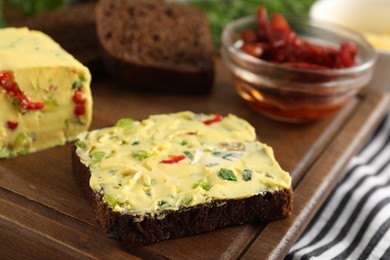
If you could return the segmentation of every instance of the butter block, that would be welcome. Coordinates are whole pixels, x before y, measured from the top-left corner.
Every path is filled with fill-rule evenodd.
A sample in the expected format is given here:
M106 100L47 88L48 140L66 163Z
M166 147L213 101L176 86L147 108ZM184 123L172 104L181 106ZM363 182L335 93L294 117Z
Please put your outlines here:
M254 128L246 121L231 114L224 117L217 114L197 114L187 111L177 113L154 115L140 122L130 119L121 119L115 126L82 133L76 143L76 152L82 163L89 168L91 174L89 185L94 192L102 195L105 202L109 204L113 211L138 216L138 222L146 215L155 215L159 218L165 217L159 213L169 210L175 211L187 207L209 203L213 201L238 200L291 188L291 178L288 172L284 171L275 159L272 148L257 140Z
M0 158L4 158L32 152L64 144L75 139L78 134L88 129L90 125L92 116L92 99L90 87L91 75L88 69L63 49L49 37L41 32L30 30L26 28L5 28L0 30L0 154Z

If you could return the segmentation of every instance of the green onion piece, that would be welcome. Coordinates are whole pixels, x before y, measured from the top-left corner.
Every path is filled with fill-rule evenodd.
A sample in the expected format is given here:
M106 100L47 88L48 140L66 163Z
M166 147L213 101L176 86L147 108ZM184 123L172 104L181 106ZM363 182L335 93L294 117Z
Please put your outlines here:
M110 136L109 139L113 141L118 141L121 139L119 137L114 135L115 136Z
M198 187L200 187L204 189L205 191L209 191L213 186L213 185L201 179L197 181L193 186L194 189Z
M218 176L222 179L230 181L237 181L237 179L233 171L229 169L223 168L221 168L218 173Z
M151 156L151 153L147 152L149 151L141 150L137 150L132 153L132 157L138 160L138 161L142 161L146 159Z
M83 73L79 73L79 78L81 82L82 82L86 81L86 78L84 74Z
M79 141L75 143L76 147L82 149L86 148L86 144L84 142L80 141Z
M247 169L246 168L243 172L243 180L246 181L250 181L252 178L252 171Z
M134 122L134 120L130 118L122 118L124 119L120 119L116 124L116 126L123 128L125 130L127 130L131 128Z
M99 151L97 152L95 152L91 154L92 156L92 161L90 165L90 168L95 169L97 169L99 167L101 162L105 156L105 152Z
M45 100L44 103L46 112L47 111L51 111L58 107L59 105L57 100L52 96L48 96Z
M31 138L25 133L19 133L16 138L14 142L14 147L19 147L28 146L31 142Z
M105 194L103 197L106 202L108 203L111 208L114 208L116 204L116 201L114 197L108 194Z
M6 158L11 156L12 154L11 150L7 147L4 147L0 149L0 158Z
M22 149L18 151L17 154L20 155L25 155L29 153L29 149Z
M105 154L105 152L101 151L96 152L92 153L92 157L94 161L100 161L104 158Z

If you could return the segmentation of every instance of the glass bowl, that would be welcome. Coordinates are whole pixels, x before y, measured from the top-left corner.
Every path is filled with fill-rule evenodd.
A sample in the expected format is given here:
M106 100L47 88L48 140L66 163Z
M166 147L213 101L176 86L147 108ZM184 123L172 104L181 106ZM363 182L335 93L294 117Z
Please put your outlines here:
M355 32L331 23L316 21L310 18L305 19L287 18L289 25L297 34L302 39L326 46L333 46L338 48L342 42L349 41L355 43L358 49L354 66L348 68L316 70L288 67L272 62L268 62L252 56L239 49L242 45L241 34L243 30L256 28L256 16L250 16L233 21L223 28L221 55L232 76L232 83L239 95L261 114L278 120L292 122L305 122L312 121L322 118L338 111L343 107L371 80L376 59L376 52L363 36Z

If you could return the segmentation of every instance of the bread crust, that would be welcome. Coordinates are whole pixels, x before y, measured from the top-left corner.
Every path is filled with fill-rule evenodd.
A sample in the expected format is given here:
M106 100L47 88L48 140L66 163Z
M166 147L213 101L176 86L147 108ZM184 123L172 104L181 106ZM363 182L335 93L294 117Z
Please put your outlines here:
M97 220L107 235L113 238L120 240L125 246L136 246L145 245L165 240L198 234L228 226L244 224L253 221L269 221L284 218L290 215L292 210L293 193L292 188L288 189L283 189L273 193L269 192L263 195L257 195L243 199L220 200L210 203L183 208L175 211L171 210L166 210L163 212L166 217L159 219L147 214L142 221L137 221L137 216L115 212L111 210L107 203L103 201L102 194L96 192L91 189L89 185L89 181L91 174L89 170L85 165L81 163L74 146L72 153L72 164L74 176L78 184L92 203L95 210Z

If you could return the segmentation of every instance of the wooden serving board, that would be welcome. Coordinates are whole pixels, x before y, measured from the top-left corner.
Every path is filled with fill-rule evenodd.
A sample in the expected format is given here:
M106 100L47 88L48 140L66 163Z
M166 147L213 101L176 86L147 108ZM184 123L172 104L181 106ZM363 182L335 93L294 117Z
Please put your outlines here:
M94 75L92 87L94 98L94 116L92 128L107 126L124 116L142 120L151 114L191 110L195 112L228 114L233 113L247 120L256 127L259 140L273 146L276 157L282 167L292 174L295 194L293 214L286 219L269 223L255 223L221 229L205 234L166 241L134 249L123 248L118 241L108 238L100 229L95 221L93 210L76 185L71 172L70 150L71 144L16 158L0 160L0 258L5 259L36 258L40 259L67 258L83 259L88 258L118 259L127 258L178 259L228 259L237 258L252 259L283 258L343 174L343 170L350 159L368 139L389 108L389 96L382 92L366 89L344 109L335 115L319 122L308 124L291 124L272 121L257 114L235 94L227 73L222 63L217 61L217 77L215 87L212 93L208 95L193 96L141 93L124 90L109 77L100 73Z

